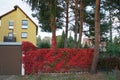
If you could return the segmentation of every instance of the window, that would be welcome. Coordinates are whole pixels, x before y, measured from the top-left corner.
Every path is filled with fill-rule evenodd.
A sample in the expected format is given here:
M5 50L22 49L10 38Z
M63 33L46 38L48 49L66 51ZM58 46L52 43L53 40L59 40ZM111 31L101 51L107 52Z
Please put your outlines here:
M22 20L22 27L23 29L27 29L28 27L28 20Z
M13 29L14 27L14 22L15 21L11 20L9 22L9 29Z
M27 38L28 35L27 32L22 32L21 35L22 38Z
M1 25L1 19L0 21L0 27Z
M8 34L9 37L13 37L13 33L11 32L9 33Z

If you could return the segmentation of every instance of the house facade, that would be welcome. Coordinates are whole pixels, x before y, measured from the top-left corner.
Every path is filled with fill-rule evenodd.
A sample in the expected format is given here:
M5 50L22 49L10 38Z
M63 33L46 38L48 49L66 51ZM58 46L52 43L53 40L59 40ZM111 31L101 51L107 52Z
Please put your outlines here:
M10 11L5 14L4 13L1 17L0 15L0 42L16 42L29 41L33 43L35 46L36 44L36 39L37 31L38 27L37 26L24 11L18 6L14 6L14 9Z

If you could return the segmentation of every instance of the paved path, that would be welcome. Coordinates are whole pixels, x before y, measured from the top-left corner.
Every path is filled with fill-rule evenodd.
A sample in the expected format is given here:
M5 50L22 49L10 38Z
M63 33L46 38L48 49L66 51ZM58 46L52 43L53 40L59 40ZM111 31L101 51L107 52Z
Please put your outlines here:
M0 75L0 80L19 80L19 77L15 75Z

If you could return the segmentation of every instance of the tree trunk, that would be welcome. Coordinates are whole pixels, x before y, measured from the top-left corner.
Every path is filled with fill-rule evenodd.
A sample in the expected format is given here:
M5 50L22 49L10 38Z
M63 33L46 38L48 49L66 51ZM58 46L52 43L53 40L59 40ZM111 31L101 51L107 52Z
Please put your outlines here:
M112 13L110 9L109 11L110 15L109 13L110 17L110 22L109 20L110 24L110 41L112 44L112 18L111 20L112 16L111 13Z
M96 0L96 4L95 15L95 44L94 51L94 55L91 67L91 73L96 73L97 71L97 66L99 54L99 50L100 36L100 3L101 1L100 0Z
M69 13L68 15L69 4L69 0L66 0L66 26L65 37L64 46L66 49L68 44L67 43L68 31L68 19Z
M52 32L52 44L51 48L54 49L56 49L56 30L55 17L55 4L56 6L55 0L50 0L50 11L51 9L50 18L50 24Z
M77 47L77 39L78 27L78 0L75 0L75 29L74 42L74 47Z
M116 64L115 71L115 79L118 80L119 80L119 76L118 73L119 75L119 70L117 65Z
M84 10L83 12L84 6L84 2L83 1L85 0L80 0L80 22L79 35L79 39L78 48L81 47L81 41L82 37L83 25L83 14Z

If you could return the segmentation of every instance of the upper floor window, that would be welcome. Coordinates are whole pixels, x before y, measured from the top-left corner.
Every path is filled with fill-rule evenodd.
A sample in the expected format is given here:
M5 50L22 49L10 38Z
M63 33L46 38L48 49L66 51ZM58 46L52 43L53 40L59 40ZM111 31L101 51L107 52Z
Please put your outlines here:
M27 32L22 32L21 35L22 38L27 38L28 36Z
M27 29L28 27L28 20L22 20L22 27L23 29Z
M9 29L14 29L14 22L15 21L11 20L9 22Z

